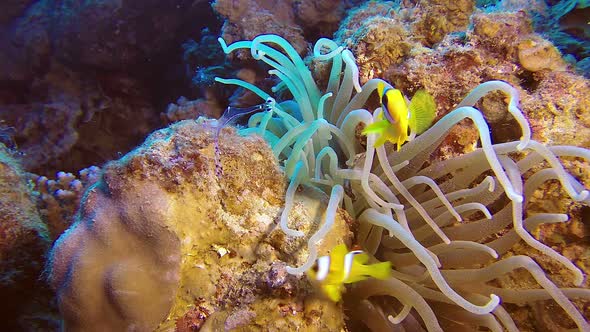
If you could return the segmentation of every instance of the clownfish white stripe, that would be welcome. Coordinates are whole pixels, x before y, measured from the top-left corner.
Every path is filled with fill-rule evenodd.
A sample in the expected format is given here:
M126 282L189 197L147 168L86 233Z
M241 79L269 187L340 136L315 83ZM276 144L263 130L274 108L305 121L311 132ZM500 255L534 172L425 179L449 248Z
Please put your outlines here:
M360 250L354 250L345 255L344 262L344 280L347 280L350 275L351 269L352 271L352 265L355 254L359 254L363 252Z
M319 282L320 281L324 280L327 276L329 272L330 264L330 257L328 256L321 256L323 257L319 257L317 262L318 268L318 272L316 278Z

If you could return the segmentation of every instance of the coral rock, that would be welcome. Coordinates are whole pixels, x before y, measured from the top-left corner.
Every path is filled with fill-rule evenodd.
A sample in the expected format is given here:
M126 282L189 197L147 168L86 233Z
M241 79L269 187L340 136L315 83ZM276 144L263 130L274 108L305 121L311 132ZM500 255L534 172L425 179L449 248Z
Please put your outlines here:
M216 11L227 19L223 27L222 37L229 43L234 41L243 40L250 40L259 35L272 31L290 41L296 50L302 55L307 49L307 43L302 33L303 32L299 25L295 22L295 16L292 5L290 1L245 1L217 0L212 5L215 11Z
M546 69L549 70L565 70L565 61L562 60L560 52L553 44L546 40L538 38L532 38L521 41L518 45L518 58L520 63L524 69L534 72Z
M46 252L49 248L50 243L47 229L37 212L33 196L26 182L26 178L21 168L11 156L6 148L0 143L0 298L5 299L0 306L0 329L7 331L20 331L36 326L34 316L50 310L49 297L53 295L48 293L41 277ZM32 303L38 303L42 306L47 306L38 312L31 312Z
M475 1L471 0L457 0L459 1L439 0L434 1L431 0L427 1L419 1L417 7L420 12L413 15L420 15L413 27L416 34L424 36L428 47L440 41L449 33L464 30L469 23L469 19L475 8Z
M58 241L52 252L51 267L51 281L59 295L59 303L67 328L71 330L116 330L135 328L142 330L201 327L217 330L227 327L248 328L255 326L271 326L279 330L311 329L340 331L344 323L341 308L328 300L320 299L304 278L284 274L280 266L301 264L307 257L306 245L309 237L291 239L276 227L283 205L285 186L284 177L266 143L259 137L239 137L229 128L224 129L219 140L219 154L217 163L214 145L215 136L210 124L198 124L194 121L183 121L153 133L144 144L121 159L105 165L102 179L84 196L79 220ZM323 220L320 212L326 209L327 197L322 193L302 186L290 215L290 226L311 234ZM341 211L330 234L318 247L321 255L337 244L351 240L346 214ZM318 312L331 319L314 319ZM221 164L222 174L215 167ZM287 313L280 308L290 308Z

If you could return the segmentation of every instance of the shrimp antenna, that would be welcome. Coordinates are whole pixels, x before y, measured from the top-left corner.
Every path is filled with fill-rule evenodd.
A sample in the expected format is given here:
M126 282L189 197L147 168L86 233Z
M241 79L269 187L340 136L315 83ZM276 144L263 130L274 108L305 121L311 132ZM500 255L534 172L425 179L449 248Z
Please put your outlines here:
M223 174L223 170L221 165L220 160L219 137L221 129L232 122L245 115L249 115L257 112L266 111L271 111L274 103L274 101L271 97L264 102L264 103L245 108L241 108L228 106L220 118L219 118L216 126L216 130L214 138L215 152L215 161L216 173L219 178Z

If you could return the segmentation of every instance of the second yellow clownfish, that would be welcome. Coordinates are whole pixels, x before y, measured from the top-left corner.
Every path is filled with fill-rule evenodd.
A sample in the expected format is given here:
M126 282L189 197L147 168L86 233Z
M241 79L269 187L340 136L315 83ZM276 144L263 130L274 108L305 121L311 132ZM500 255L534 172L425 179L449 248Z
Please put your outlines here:
M349 252L345 244L340 244L333 248L329 256L325 256L319 257L317 261L316 270L311 269L307 271L309 278L318 283L324 294L333 301L337 302L341 299L344 288L344 284L358 282L373 277L379 279L386 279L390 277L391 273L391 263L387 261L379 263L367 265L369 258L367 254L359 250L354 250Z
M408 128L415 134L420 134L430 127L436 115L436 106L433 97L424 90L417 91L408 106L405 98L400 90L392 88L386 88L384 82L379 82L377 89L382 107L382 111L375 122L366 126L362 132L364 135L373 134L378 135L374 144L375 147L380 147L387 141L397 144L397 150L408 140Z

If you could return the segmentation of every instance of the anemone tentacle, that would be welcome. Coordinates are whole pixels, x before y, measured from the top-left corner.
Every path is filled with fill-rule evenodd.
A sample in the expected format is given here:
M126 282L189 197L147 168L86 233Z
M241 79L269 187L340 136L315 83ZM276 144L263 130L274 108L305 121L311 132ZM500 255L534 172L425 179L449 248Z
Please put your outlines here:
M440 321L452 316L470 326L499 330L516 331L516 326L499 301L519 304L551 299L557 302L582 331L590 330L588 324L570 299L575 298L590 299L590 290L558 288L532 258L524 256L502 257L520 239L565 266L573 273L576 285L580 285L584 277L579 268L559 253L535 239L528 231L541 223L566 222L567 214L543 213L525 217L525 212L533 192L546 181L556 179L573 200L589 203L589 191L563 167L558 157L571 156L590 161L590 150L567 146L546 146L531 139L530 126L520 109L518 91L504 81L485 82L474 88L457 107L420 135L414 136L396 151L386 145L376 148L374 134L369 134L365 143L357 139L358 127L371 124L382 109L368 109L367 102L380 82L390 88L390 83L373 78L360 87L358 70L352 53L329 39L321 38L313 47L312 60L332 63L326 89L321 90L304 62L287 41L276 35L261 35L250 41L241 41L228 45L220 40L226 54L239 49L250 49L253 57L273 67L269 72L280 80L272 92L284 86L294 99L273 103L271 112L250 117L249 127L241 130L242 134L257 133L267 139L290 181L279 225L288 236L306 236L302 232L288 227L288 214L298 185L310 185L322 189L330 198L325 220L319 231L310 236L308 246L309 258L301 267L288 269L289 273L300 274L310 267L317 254L316 245L327 232L340 205L353 217L361 221L357 237L366 252L393 263L392 277L387 280L367 280L354 285L347 300L361 312L380 321L373 321L359 314L354 316L370 328L379 329L420 317L428 331L442 331ZM497 89L508 96L507 112L513 116L521 128L522 135L519 141L493 144L487 121L474 105L486 94ZM429 157L456 124L467 118L472 119L482 146L471 152L442 161L432 162ZM543 289L508 290L489 286L484 282L519 268L527 269ZM216 79L221 83L237 85L250 90L266 101L272 95L251 84L235 79ZM386 296L390 305L375 302L372 296ZM490 240L491 235L505 230L502 235ZM387 310L389 315L378 314L376 310ZM342 190L346 183L351 190Z

